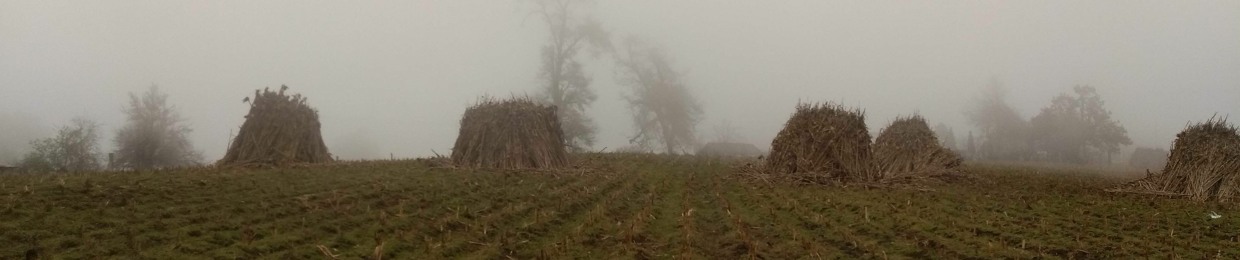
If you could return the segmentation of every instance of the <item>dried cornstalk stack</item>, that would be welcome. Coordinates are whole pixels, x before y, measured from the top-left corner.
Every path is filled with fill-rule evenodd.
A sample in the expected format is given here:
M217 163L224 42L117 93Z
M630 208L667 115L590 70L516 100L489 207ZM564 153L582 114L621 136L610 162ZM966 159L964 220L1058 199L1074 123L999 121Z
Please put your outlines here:
M527 98L514 98L506 100L497 100L484 97L475 105L466 110L461 120L459 134L450 157L455 165L466 167L512 169L545 168L558 168L568 165L567 154L563 134L557 114L556 107L541 105Z
M832 103L808 104L798 104L795 112L773 141L767 164L769 172L792 173L811 173L824 174L830 178L858 181L877 181L878 177L870 167L871 157L871 139L864 120L864 113L858 109L849 109Z
M322 139L317 111L306 104L306 98L299 95L285 95L286 85L277 92L266 90L256 90L249 112L238 134L231 144L225 156L216 163L223 165L283 165L291 163L319 163L332 161L332 157Z
M882 130L876 139L873 147L875 167L883 176L894 176L910 174L939 172L952 169L960 165L963 161L959 155L941 145L934 133L919 114L907 117L899 117L888 126Z
M1164 191L1186 194L1191 198L1197 200L1217 199L1225 201L1237 195L1240 188L1237 178L1240 173L1240 138L1235 127L1228 125L1225 120L1211 120L1192 126L1178 135L1161 178L1160 188Z
M1198 201L1216 200L1221 201L1228 201L1240 194L1240 135L1235 127L1228 124L1222 119L1210 119L1205 122L1192 125L1178 134L1163 172L1133 182L1115 190L1143 193L1161 194L1185 196Z

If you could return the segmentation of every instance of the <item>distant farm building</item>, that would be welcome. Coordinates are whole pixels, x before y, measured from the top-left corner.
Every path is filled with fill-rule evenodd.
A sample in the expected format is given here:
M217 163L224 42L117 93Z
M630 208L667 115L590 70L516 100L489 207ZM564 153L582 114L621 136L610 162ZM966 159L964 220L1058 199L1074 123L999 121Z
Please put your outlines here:
M764 152L754 145L746 143L720 142L712 142L706 144L699 149L696 154L700 156L713 157L731 157L735 158L744 157L758 157L764 155Z

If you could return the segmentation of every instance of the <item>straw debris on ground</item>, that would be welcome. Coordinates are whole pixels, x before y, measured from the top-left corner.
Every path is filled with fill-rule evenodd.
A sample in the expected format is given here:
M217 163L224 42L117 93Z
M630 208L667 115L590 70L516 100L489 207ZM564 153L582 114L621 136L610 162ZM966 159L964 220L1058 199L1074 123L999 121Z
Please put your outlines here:
M1204 122L1188 126L1185 130L1178 134L1165 167L1161 173L1151 173L1145 178L1124 185L1110 190L1116 192L1129 192L1184 197L1199 201L1230 201L1240 194L1240 135L1235 127L1228 124L1225 119L1213 118Z
M218 165L272 165L276 166L299 163L320 163L329 162L333 160L321 136L318 112L306 104L306 98L299 94L286 95L287 86L282 86L280 91L256 90L253 99L247 101L250 105L250 110L238 134L230 145L224 157L218 161Z
M557 168L566 166L568 162L564 136L559 120L556 107L538 103L528 98L515 98L500 100L484 97L474 106L467 108L460 122L459 134L450 157L455 165L464 167L514 169Z

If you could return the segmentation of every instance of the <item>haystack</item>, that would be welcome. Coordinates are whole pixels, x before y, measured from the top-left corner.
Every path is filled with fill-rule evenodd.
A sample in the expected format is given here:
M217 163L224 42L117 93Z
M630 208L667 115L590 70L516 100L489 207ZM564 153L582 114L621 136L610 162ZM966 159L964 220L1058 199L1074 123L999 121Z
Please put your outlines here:
M825 174L829 177L850 180L874 180L878 177L870 167L871 155L871 139L864 120L864 113L857 109L849 109L839 105L829 103L815 104L803 104L798 105L795 112L773 141L767 163L768 171L786 173L814 173Z
M873 147L875 167L882 174L886 176L940 172L958 167L962 162L962 158L956 153L942 146L935 134L919 114L907 117L899 117L888 126L882 130L876 139Z
M332 157L322 139L317 111L306 104L306 98L298 94L289 96L285 94L286 86L282 86L280 90L275 92L264 89L255 91L255 97L250 102L250 110L238 134L230 145L226 154L217 164L224 165L283 165L293 163L319 163L332 161Z
M512 169L542 168L558 168L568 164L564 137L557 114L557 107L542 105L527 98L514 98L507 100L498 100L483 98L479 103L467 109L461 120L459 134L450 157L455 165L467 167Z
M1162 172L1134 182L1122 187L1120 191L1128 191L1183 196L1200 201L1213 200L1226 201L1240 195L1240 135L1235 127L1228 124L1222 119L1210 119L1205 122L1193 125L1178 134L1165 167Z

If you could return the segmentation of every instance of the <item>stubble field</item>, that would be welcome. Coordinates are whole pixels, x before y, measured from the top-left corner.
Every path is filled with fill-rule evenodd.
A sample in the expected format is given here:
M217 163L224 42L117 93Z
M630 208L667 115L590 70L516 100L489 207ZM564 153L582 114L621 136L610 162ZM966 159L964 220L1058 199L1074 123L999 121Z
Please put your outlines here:
M915 188L878 188L862 186L822 186L758 181L737 175L728 163L684 157L609 154L587 156L583 168L556 172L534 172L452 169L427 160L351 163L278 169L199 169L162 172L0 176L0 259L18 259L31 256L63 258L242 258L301 259L312 258L369 259L493 258L694 258L698 259L879 258L1236 258L1240 257L1240 213L1233 204L1191 202L1177 199L1106 193L1103 189L1128 180L1088 171L1016 166L969 165L964 168L977 179L972 181ZM1215 220L1207 216L1213 211L1223 216Z

